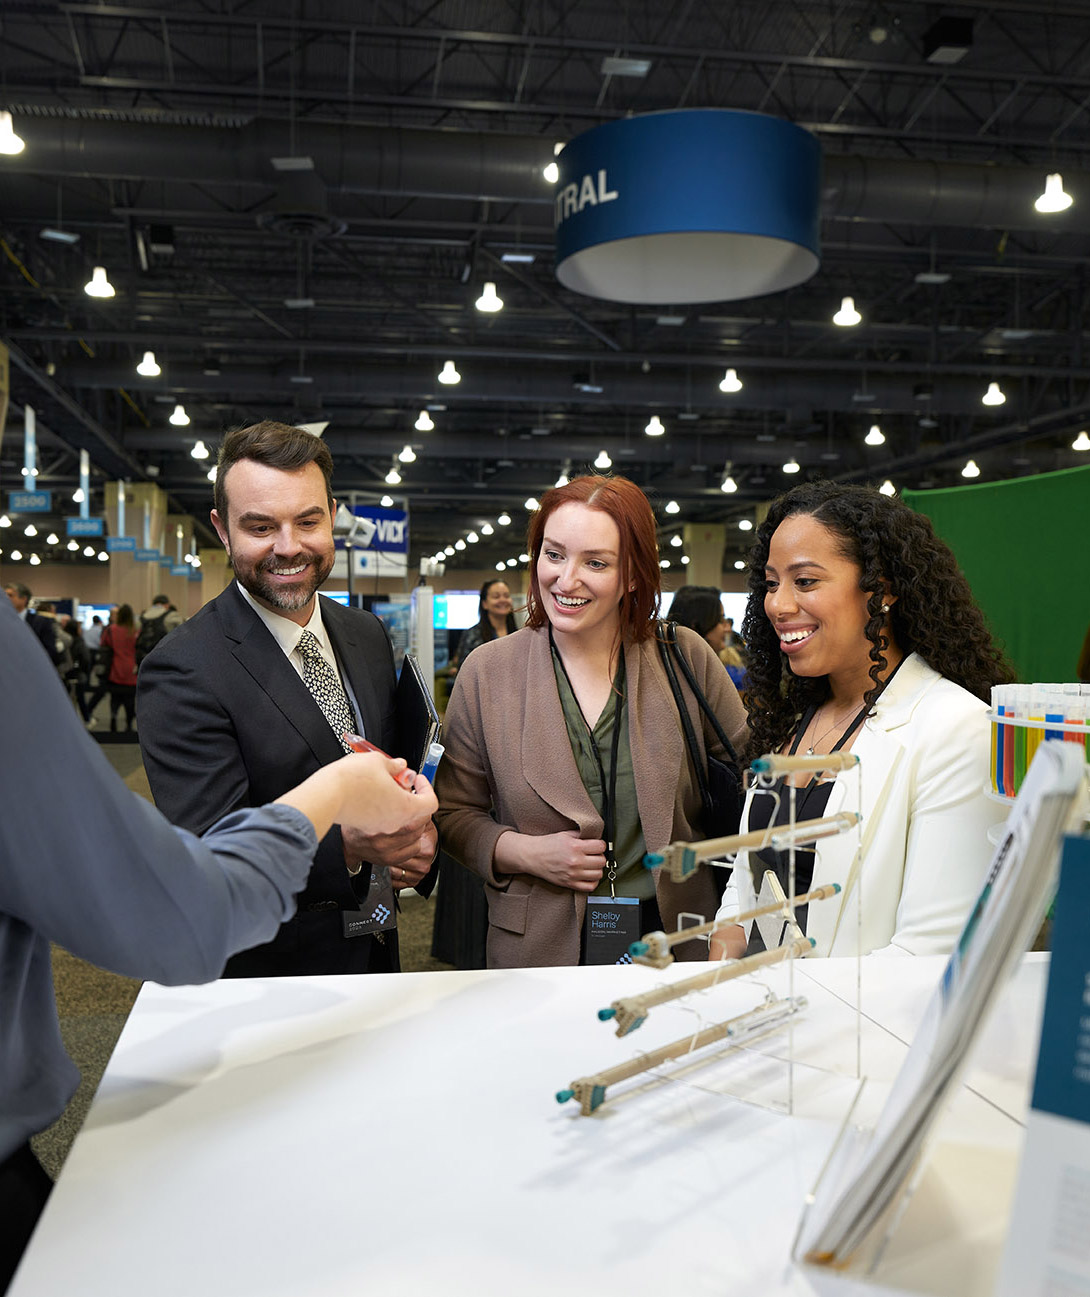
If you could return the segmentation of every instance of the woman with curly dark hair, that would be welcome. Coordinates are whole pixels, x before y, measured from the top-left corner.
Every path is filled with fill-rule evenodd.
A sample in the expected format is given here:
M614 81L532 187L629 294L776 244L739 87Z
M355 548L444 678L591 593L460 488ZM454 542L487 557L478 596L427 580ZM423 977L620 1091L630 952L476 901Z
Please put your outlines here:
M818 482L798 487L776 500L759 528L750 561L750 598L742 629L749 649L749 757L771 752L821 754L850 749L860 758L861 790L852 771L833 780L803 774L795 779L797 820L858 808L863 812L861 849L854 833L824 840L811 850L796 852L796 893L834 881L842 893L803 916L820 955L864 953L886 947L916 954L949 952L983 880L991 851L986 830L1004 814L985 796L990 746L986 707L990 686L1013 678L949 549L935 534L927 518L869 488ZM742 826L757 829L787 818L789 798L750 794ZM770 849L740 855L735 868L776 869L786 883L786 861ZM742 929L725 928L713 943L713 957L736 954L746 947ZM738 912L737 894L728 888L719 914Z

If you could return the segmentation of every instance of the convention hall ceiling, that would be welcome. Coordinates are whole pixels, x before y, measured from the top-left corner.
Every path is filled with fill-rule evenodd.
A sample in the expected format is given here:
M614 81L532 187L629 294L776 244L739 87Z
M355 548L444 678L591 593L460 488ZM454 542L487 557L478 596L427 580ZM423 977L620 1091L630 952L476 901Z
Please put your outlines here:
M25 151L0 160L0 337L11 349L12 406L0 458L0 485L18 483L24 402L38 410L43 486L74 487L77 449L88 448L98 476L158 480L177 510L207 517L209 464L189 454L199 437L213 448L224 428L265 417L327 424L339 492L409 501L414 561L489 523L492 531L451 563L489 567L521 550L526 499L606 453L680 519L728 522L728 562L746 538L732 525L791 482L785 462L808 474L909 487L954 485L971 457L985 482L1082 463L1070 445L1090 415L1085 326L1090 250L1090 0L972 0L955 4L788 0L283 0L181 0L177 4L4 2L0 17L0 108L9 108ZM825 153L821 269L804 285L768 297L687 307L628 307L566 291L553 273L552 187L542 174L559 142L624 115L677 108L724 107L780 115L813 131ZM1033 205L1052 171L1075 200L1069 211L1042 216ZM83 292L95 265L105 265L116 295L96 300ZM863 322L847 329L831 321L844 296L853 296ZM486 281L494 281L505 308L485 315L474 306ZM404 446L416 453L393 488L384 479ZM152 349L162 373L142 378L134 367ZM456 387L436 381L448 359L462 375ZM993 381L1007 397L998 407L980 401ZM742 390L720 391L726 368L735 368ZM180 402L192 421L182 428L167 421ZM643 433L652 413L667 427L663 437ZM729 465L738 492L719 489ZM864 443L876 423L886 441Z

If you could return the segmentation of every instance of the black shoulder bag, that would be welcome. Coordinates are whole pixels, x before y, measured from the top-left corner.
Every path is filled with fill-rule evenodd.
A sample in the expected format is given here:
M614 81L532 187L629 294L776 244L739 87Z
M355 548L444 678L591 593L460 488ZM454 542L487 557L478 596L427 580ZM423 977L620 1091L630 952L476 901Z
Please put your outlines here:
M677 642L675 622L660 621L657 639L659 651L679 714L688 751L696 774L702 805L700 828L708 839L736 834L739 827L743 802L742 777L737 756L716 715L700 689L691 668ZM729 757L728 762L712 756L698 742L677 676L675 662L680 669L701 710Z

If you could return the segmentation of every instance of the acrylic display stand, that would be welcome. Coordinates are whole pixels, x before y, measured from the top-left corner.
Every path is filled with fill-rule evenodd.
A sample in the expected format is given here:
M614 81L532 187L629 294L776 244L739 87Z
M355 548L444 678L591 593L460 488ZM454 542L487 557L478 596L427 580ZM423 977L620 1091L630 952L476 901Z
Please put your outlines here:
M616 1037L628 1042L656 1009L656 1041L643 1050L627 1048L623 1059L578 1078L556 1094L558 1102L577 1101L581 1115L588 1116L626 1092L617 1088L634 1078L681 1082L782 1112L793 1113L798 1072L807 1065L796 1049L795 1021L807 1002L795 992L794 961L808 954L814 945L795 920L797 906L842 902L840 884L831 884L796 895L796 848L835 834L860 831L861 817L857 810L803 822L796 818L796 789L783 777L804 773L855 771L857 797L861 803L860 762L849 752L805 758L770 756L755 761L747 777L749 797L789 798L787 823L776 825L778 807L774 807L765 830L689 843L673 843L660 854L647 856L648 867L662 867L677 882L687 881L712 862L733 862L741 851L769 848L787 853L786 888L773 870L763 871L758 895L749 870L736 870L739 909L721 922L698 914L681 914L676 931L649 933L629 948L633 963L674 974L672 947L698 938L709 939L716 929L752 922L761 935L766 949L741 959L713 962L693 976L664 979L598 1010L599 1020L614 1024ZM861 1075L859 961L856 968L854 1077ZM857 924L861 921L858 887L846 901ZM675 1036L658 1023L666 1011L681 1030ZM656 1043L663 1030L670 1038ZM642 1044L647 1033L630 1043Z
M850 1114L804 1211L792 1252L797 1260L870 1274L882 1255L918 1183L936 1118L961 1078L972 1045L1009 974L1036 933L1054 887L1060 835L1084 818L1087 804L1086 768L1081 751L1071 744L1052 741L1039 747L1004 831L976 905L968 917L906 1059L873 1130L862 1129Z

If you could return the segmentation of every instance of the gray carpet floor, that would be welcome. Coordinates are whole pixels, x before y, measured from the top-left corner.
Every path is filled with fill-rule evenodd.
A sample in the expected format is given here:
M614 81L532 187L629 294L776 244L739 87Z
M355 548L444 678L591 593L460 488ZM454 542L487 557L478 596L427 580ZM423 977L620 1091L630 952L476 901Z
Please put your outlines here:
M80 1071L83 1081L62 1118L31 1142L46 1171L56 1176L84 1120L103 1073L142 983L104 971L76 958L58 946L53 948L53 969L58 1010L64 1044ZM398 928L402 967L405 971L447 970L452 966L432 959L431 950L434 902L411 892L403 895ZM101 749L133 791L151 800L138 745L106 742Z

